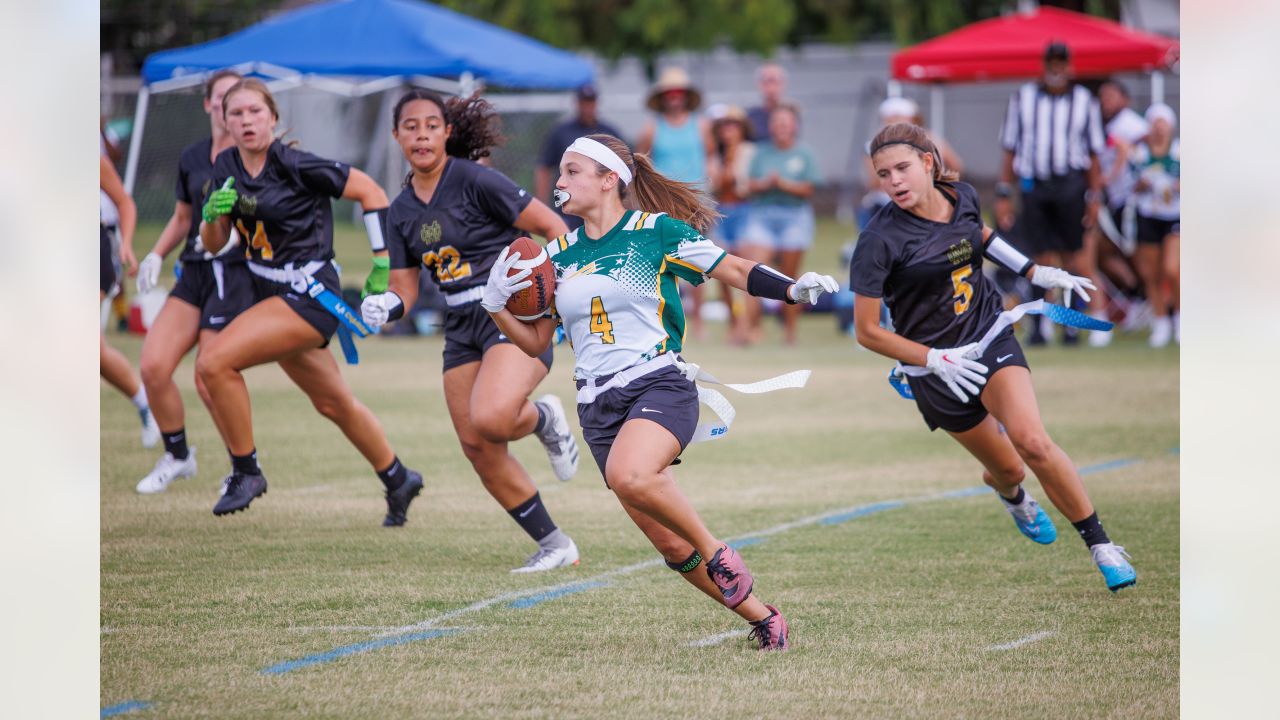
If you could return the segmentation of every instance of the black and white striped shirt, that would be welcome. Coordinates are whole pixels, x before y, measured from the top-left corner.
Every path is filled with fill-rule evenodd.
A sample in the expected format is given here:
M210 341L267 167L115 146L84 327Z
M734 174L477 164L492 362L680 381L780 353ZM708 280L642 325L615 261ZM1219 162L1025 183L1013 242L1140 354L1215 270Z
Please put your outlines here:
M1105 141L1098 102L1087 88L1077 84L1061 95L1050 94L1037 82L1029 82L1011 96L1000 137L1002 148L1014 152L1013 168L1017 177L1043 179L1089 170L1092 154L1099 154L1105 149Z

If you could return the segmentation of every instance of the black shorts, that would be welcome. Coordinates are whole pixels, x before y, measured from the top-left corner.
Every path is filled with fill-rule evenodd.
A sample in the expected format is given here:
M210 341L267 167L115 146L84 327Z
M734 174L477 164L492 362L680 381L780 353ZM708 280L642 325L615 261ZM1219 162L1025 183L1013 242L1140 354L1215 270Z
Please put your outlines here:
M116 282L117 276L115 268L112 247L112 241L107 227L100 224L100 291L104 294L109 294Z
M1136 219L1137 232L1137 243L1161 245L1167 236L1174 234L1180 234L1180 219L1167 220L1145 217L1139 214Z
M979 394L962 403L937 375L931 374L919 377L907 377L918 408L931 432L939 428L954 433L964 432L975 427L986 418L988 412L981 402L981 395L987 386L979 386ZM1029 367L1012 328L1006 328L977 360L988 367L988 379L1000 369L1009 366Z
M1017 235L1023 240L1026 250L1033 254L1052 251L1069 253L1079 251L1083 246L1083 217L1086 210L1085 193L1087 189L1087 180L1084 173L1079 172L1043 180L1036 179L1030 190L1023 192L1021 215L1018 219Z
M220 260L206 261L191 261L184 264L178 281L169 296L180 300L200 310L200 329L221 330L239 314L255 303L253 277L244 262L225 263Z
M444 317L445 343L443 350L443 372L473 362L479 362L486 351L495 345L512 342L500 330L478 301L470 304L447 309ZM553 346L549 346L538 358L550 370L553 358Z
M590 404L578 404L578 414L583 435L603 476L612 445L624 423L635 418L642 418L656 422L672 433L678 441L682 452L688 446L696 429L699 415L699 401L695 383L687 379L678 368L671 366L650 373L623 387L610 389L601 394ZM585 383L578 380L579 389ZM678 456L672 464L680 463Z
M306 294L294 291L291 285L252 275L255 303L277 296L282 297L290 308L323 336L324 341L320 347L327 347L340 322L337 317L326 310L319 302ZM341 296L340 278L337 271L331 263L326 262L320 270L314 273L313 277L327 289Z

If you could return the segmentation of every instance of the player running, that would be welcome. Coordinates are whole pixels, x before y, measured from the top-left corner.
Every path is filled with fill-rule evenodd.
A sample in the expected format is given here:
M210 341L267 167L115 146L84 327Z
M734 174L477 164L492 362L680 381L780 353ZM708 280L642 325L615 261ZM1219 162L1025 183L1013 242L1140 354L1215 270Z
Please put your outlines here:
M504 307L509 297L527 284L527 270L507 277L518 256L500 255L491 273L482 303L501 329L524 351L533 356L548 348L558 323L563 326L575 351L579 417L585 438L610 490L674 571L751 623L751 636L762 649L786 650L788 642L787 622L774 606L764 604L752 594L753 576L738 553L711 534L676 483L671 469L694 436L699 413L699 392L679 357L686 323L676 284L679 278L698 285L709 276L754 295L792 303L811 302L838 287L834 278L807 273L796 282L769 268L726 253L700 234L716 217L710 197L690 185L672 181L656 171L647 155L633 154L623 141L608 135L593 135L577 139L563 154L556 193L565 212L584 218L584 225L548 244L557 279L553 311L532 323L521 322ZM642 210L625 210L628 194Z
M1002 311L1000 296L981 271L984 256L1042 287L1080 293L1087 301L1092 282L1056 268L1036 265L982 223L977 192L944 168L937 149L924 130L906 122L884 127L871 142L870 153L881 188L893 201L879 210L859 236L851 267L851 286L856 295L855 326L858 342L871 350L927 372L906 378L929 430L944 429L985 466L984 481L996 491L1020 531L1035 542L1047 545L1056 539L1056 529L1048 516L1022 487L1025 462L1037 476L1051 501L1072 523L1085 542L1112 592L1136 583L1136 574L1123 548L1112 543L1099 520L1073 462L1049 437L1041 420L1027 362L1010 326L984 348L979 343ZM880 326L881 300L889 306L897 332Z
M368 175L351 166L296 150L273 137L279 114L274 99L262 81L246 78L229 88L223 98L223 114L236 146L221 153L214 162L213 178L220 188L211 193L202 210L201 238L206 249L216 254L225 246L233 225L249 247L256 303L230 323L197 357L197 373L205 385L232 461L232 472L212 512L222 516L245 508L268 487L257 461L249 397L241 371L250 367L275 361L308 396L318 412L335 423L374 468L386 488L387 513L383 526L403 526L409 504L422 488L422 476L404 466L392 450L375 415L351 394L327 346L340 321L309 293L340 293L339 276L333 265L331 197L355 200L364 209L374 253L386 253L380 224L388 202L385 193ZM377 266L369 282L379 282ZM380 282L386 283L385 267Z
M139 369L164 443L164 452L153 468L135 487L140 494L162 493L175 479L197 475L196 448L188 445L184 422L183 398L172 377L180 360L196 345L206 346L211 338L254 301L252 281L239 243L229 243L218 257L205 250L199 236L200 215L192 210L213 190L213 161L220 152L234 145L222 114L223 95L242 78L236 71L218 70L205 83L204 108L210 119L211 137L185 147L179 162L174 211L152 250L141 261L136 285L141 295L157 286L164 257L185 238L186 243L179 258L183 270L144 339ZM213 410L205 384L196 376L196 390L204 404ZM211 412L216 427L219 418Z
M490 268L498 254L523 231L554 239L568 230L557 214L496 170L476 164L500 139L490 104L478 97L445 101L433 92L414 88L395 105L393 133L412 169L404 188L389 209L388 228L392 291L368 296L362 303L362 317L373 328L400 317L416 302L420 270L427 269L443 293L448 309L444 319L443 382L447 407L462 449L489 493L539 546L514 573L540 572L579 563L577 546L552 520L528 473L508 450L508 443L533 433L543 443L558 479L568 481L578 469L578 449L559 399L550 393L531 402L527 396L549 372L553 354L549 344L536 359L526 356L501 333L479 303Z

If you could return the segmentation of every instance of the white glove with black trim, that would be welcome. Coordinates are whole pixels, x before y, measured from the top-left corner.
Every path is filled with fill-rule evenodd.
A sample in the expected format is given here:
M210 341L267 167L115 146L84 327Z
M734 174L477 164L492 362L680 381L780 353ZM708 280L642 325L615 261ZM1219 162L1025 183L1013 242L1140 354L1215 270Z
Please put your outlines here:
M155 252L149 252L143 259L139 265L136 283L137 290L141 295L157 287L160 273L163 263L163 258Z
M481 305L487 312L496 313L502 310L512 295L532 285L532 281L526 279L533 271L527 268L518 272L514 275L508 276L509 271L521 259L519 255L510 253L509 248L505 246L493 265L481 299Z
M1095 286L1088 277L1075 276L1064 270L1048 266L1036 265L1030 280L1032 284L1045 289L1059 288L1065 290L1064 305L1070 306L1071 292L1077 292L1086 302L1091 299L1086 290L1096 290Z
M837 291L839 287L838 283L832 276L819 274L814 272L805 272L788 290L788 294L795 303L803 303L814 304L823 292L833 293Z
M361 315L364 322L370 329L376 331L389 321L390 316L394 310L403 306L402 299L394 292L383 293L370 295L364 298L361 304Z
M980 390L978 386L986 384L987 366L966 356L976 354L977 342L955 348L933 349L928 350L926 367L942 379L949 389L963 402L968 402L969 396L965 394L965 390L976 396Z

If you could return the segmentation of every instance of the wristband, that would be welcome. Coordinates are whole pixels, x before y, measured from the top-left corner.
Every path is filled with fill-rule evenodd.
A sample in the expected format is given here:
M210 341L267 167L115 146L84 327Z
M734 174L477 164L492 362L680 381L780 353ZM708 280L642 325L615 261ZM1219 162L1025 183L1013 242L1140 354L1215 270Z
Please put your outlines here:
M1034 263L995 232L993 232L985 245L984 254L1005 268L1023 277Z
M1102 202L1102 193L1100 190L1090 189L1085 192L1085 198L1086 202Z
M365 212L363 217L370 245L374 252L386 251L386 246L383 230L386 224L388 209L383 208L376 210Z
M1004 199L1011 198L1013 193L1011 184L1007 182L997 182L995 185L995 194L997 198Z
M796 301L791 298L788 290L796 281L762 263L756 263L748 274L747 287L748 293L753 296L778 300L794 305Z
M395 303L393 307L388 307L388 322L397 320L403 317L405 312L405 307L401 298L394 291L388 291L387 295L389 295L395 299Z

